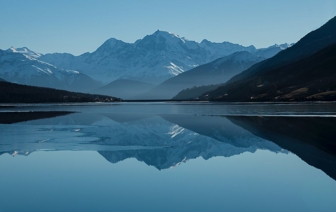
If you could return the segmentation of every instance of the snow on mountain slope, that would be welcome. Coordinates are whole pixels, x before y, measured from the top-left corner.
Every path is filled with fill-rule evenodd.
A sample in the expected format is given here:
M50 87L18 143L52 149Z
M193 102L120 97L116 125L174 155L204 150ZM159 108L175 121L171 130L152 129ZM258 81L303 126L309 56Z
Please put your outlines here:
M37 53L33 51L32 51L26 47L18 48L11 47L11 48L7 50L8 52L19 53L20 53L32 58L36 58L35 59L40 57L42 54Z
M69 68L75 66L75 56L71 54L67 53L54 53L52 54L48 54L42 55L39 59L39 60L48 62L49 64L53 64L57 66L58 67L69 67L66 69L71 69Z
M101 85L99 83L86 75L79 73L78 71L62 69L38 59L42 55L32 51L25 47L16 49L13 47L9 49L4 51L0 49L0 77L7 81L21 84L53 88L70 90L73 91L87 91L92 89L91 86L95 88Z
M112 38L108 40L93 53L86 53L77 57L74 57L57 54L48 54L41 57L41 59L61 67L80 70L98 80L105 82L110 82L117 79L128 79L146 82L157 83L169 78L177 75L198 65L206 62L208 57L206 51L198 46L196 42L186 40L168 32L157 31L153 34L145 37L132 44L126 43Z
M175 34L159 30L154 33L136 41L135 43L128 43L112 38L106 41L95 51L91 53L85 53L79 56L74 56L70 54L61 54L57 53L42 55L39 59L55 65L62 68L78 70L97 80L107 83L111 82L117 79L127 79L157 84L198 66L239 51L247 51L251 53L256 53L257 49L253 46L245 47L240 45L227 42L221 43L213 43L204 39L201 43L188 40ZM265 57L271 55L265 53Z

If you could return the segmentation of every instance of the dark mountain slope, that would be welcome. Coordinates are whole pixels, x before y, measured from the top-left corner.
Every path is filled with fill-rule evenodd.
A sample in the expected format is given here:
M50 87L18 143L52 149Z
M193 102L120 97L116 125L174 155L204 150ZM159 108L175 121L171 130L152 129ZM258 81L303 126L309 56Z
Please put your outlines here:
M305 100L309 99L332 100L334 99L334 94L333 89L330 93L329 87L333 87L334 82L333 79L326 79L325 83L329 83L329 85L323 85L322 83L311 86L311 92L306 92L310 89L306 87L297 88L301 85L297 85L293 77L293 73L286 72L285 69L298 64L297 61L308 57L322 50L332 44L336 43L336 16L318 29L309 33L293 46L279 53L271 58L256 64L245 71L235 76L222 86L213 91L210 91L201 96L201 99L208 100L237 101L257 101L292 100ZM279 86L290 86L288 88L282 87L283 91L279 88L276 82L270 82L272 77L276 81L281 81L286 83ZM184 91L182 96L195 98L196 93L190 96L190 91ZM275 72L280 70L281 68L283 75L290 75L288 76L280 76ZM296 78L304 77L302 71L301 74L295 74ZM269 78L263 78L260 76L267 76L266 72L269 72ZM324 68L320 61L320 66L315 68L318 72L317 68ZM305 85L314 83L313 81L307 81ZM308 65L300 64L308 69ZM315 83L317 82L323 79L315 79ZM296 68L302 69L299 64ZM290 84L285 80L289 80L292 84ZM314 65L311 61L309 65ZM306 60L307 64L310 61ZM285 77L283 78L276 78L278 77ZM320 92L324 90L327 92ZM275 75L271 77L273 73ZM313 91L317 89L317 92Z
M238 75L232 78L228 83L230 83L247 78L254 75L256 73L266 72L279 67L299 60L303 58L311 55L319 51L336 42L336 16L330 20L324 25L318 29L313 31L309 33L305 36L293 46L282 51L273 57L269 59L255 65Z
M224 84L223 82L223 84L219 84L202 86L198 86L190 88L185 89L181 91L175 96L171 99L176 100L195 100L199 99L200 96L205 93L208 92L212 91Z
M120 99L113 97L99 95L95 95L79 93L72 92L47 88L38 87L22 85L1 81L0 84L0 103L41 103L64 102L95 102L102 101L107 102L116 101L120 101Z
M282 101L315 100L336 100L336 43L308 57L304 58L299 61L274 69L270 69L266 72L259 72L248 78L232 83L227 84L207 94L203 94L203 99L230 101Z

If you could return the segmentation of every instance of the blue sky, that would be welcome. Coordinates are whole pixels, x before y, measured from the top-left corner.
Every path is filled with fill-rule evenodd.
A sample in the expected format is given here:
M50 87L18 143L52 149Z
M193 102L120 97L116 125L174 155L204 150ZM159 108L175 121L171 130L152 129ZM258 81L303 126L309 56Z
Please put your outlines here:
M206 39L215 42L227 41L247 45L254 45L258 47L266 47L276 43L295 42L309 32L319 27L336 15L336 0L283 0L279 1L269 0L237 0L233 1L219 0L200 1L194 0L171 0L167 1L159 0L56 0L0 0L0 49L6 49L12 46L17 47L25 46L40 53L67 52L77 55L87 52L91 52L98 48L106 39L113 37L128 42L132 42L154 32L158 29L173 32L190 40L200 41Z

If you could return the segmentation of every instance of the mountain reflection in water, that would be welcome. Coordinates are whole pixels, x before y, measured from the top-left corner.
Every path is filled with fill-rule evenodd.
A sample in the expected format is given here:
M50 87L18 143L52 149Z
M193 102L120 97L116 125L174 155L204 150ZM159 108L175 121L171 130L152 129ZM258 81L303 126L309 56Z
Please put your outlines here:
M50 113L50 117L36 113L36 117L32 117L33 113L27 114L12 113L14 124L0 124L0 154L8 153L14 155L28 155L34 151L85 150L97 151L107 160L112 163L117 163L128 158L134 158L160 170L170 168L192 159L200 157L207 159L218 156L229 157L247 152L253 153L259 149L286 154L290 151L298 156L307 163L323 171L331 177L336 180L336 148L333 139L336 135L336 118L308 117L273 117L251 116L210 116L186 114L172 114L106 113L100 113ZM8 113L0 113L0 120L8 117Z

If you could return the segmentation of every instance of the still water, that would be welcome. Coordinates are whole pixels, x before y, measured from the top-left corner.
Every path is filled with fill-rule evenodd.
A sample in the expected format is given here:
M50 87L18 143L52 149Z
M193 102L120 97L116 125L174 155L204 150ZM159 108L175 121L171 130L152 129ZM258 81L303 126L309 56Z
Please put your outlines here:
M336 104L267 104L155 103L118 103L113 104L56 105L16 105L16 107L0 107L0 165L1 169L0 212L27 211L336 211Z

